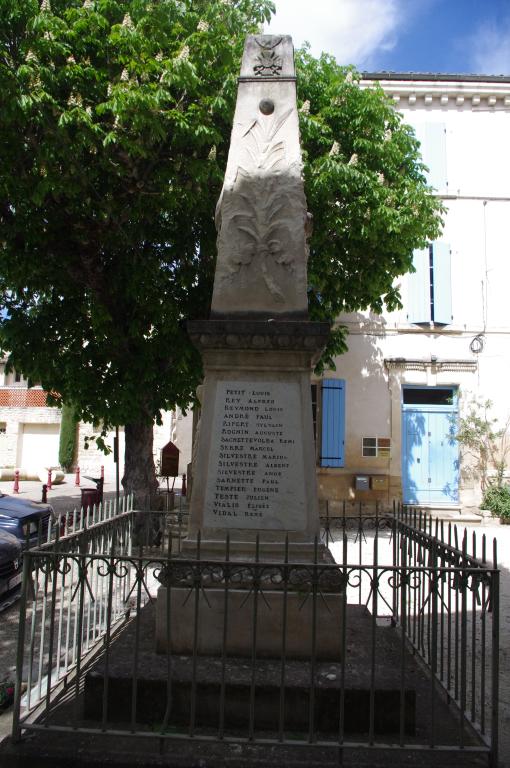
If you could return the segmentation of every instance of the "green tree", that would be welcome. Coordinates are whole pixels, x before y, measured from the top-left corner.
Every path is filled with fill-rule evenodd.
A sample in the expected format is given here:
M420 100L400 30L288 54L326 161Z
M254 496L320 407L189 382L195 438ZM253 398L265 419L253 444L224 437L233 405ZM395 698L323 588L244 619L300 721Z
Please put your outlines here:
M0 5L0 284L8 316L2 318L2 343L19 369L42 383L56 402L75 402L82 418L107 425L126 424L126 485L130 490L153 489L156 483L152 454L152 421L164 407L187 404L199 377L200 362L185 333L185 319L206 314L215 257L214 202L221 188L244 36L270 16L269 0L186 0L84 0L1 0Z
M214 208L223 181L244 37L271 15L272 3L265 0L45 0L0 0L0 288L6 312L0 314L0 344L16 366L53 393L52 402L74 402L79 417L108 426L124 423L126 440L125 488L142 492L156 487L152 450L152 423L164 408L188 405L201 376L200 359L186 335L186 320L208 315L215 256ZM333 320L340 311L398 305L394 277L410 269L412 249L438 234L438 204L426 189L416 141L380 90L359 88L354 74L324 55L318 62L304 50L297 56L306 192L315 221L309 269L311 317ZM345 347L343 330L336 329L324 361Z
M71 471L75 459L77 443L78 422L76 415L74 406L64 403L62 407L59 440L59 463L63 469L67 472Z
M405 124L391 101L378 85L370 88L360 86L360 75L350 67L340 67L332 57L324 54L317 61L305 49L298 52L297 67L301 138L303 147L306 197L314 222L308 271L310 315L313 319L330 321L345 313L368 309L380 314L385 306L390 311L401 306L399 291L394 278L412 270L412 249L424 247L440 233L442 205L426 186L418 142L411 127ZM332 356L346 350L345 329L340 326L334 329L321 365L332 365Z

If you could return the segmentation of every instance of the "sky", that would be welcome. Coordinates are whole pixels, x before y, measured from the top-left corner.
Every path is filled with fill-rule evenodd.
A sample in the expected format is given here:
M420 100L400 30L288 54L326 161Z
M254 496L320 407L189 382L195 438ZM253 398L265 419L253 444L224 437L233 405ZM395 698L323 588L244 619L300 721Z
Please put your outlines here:
M296 48L307 40L315 56L325 51L334 55L341 65L352 64L362 71L430 72L510 75L510 0L275 0L276 14L266 32L291 34Z

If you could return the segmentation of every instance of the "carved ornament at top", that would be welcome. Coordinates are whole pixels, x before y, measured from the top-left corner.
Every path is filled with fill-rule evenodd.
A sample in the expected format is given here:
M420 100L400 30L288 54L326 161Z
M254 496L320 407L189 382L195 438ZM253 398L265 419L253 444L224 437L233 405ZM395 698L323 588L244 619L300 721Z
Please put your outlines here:
M282 41L282 37L276 38L272 36L260 36L255 41L260 49L260 53L256 57L256 62L253 67L254 75L264 77L280 76L283 68L283 57L278 53L278 49Z
M246 40L240 75L242 80L279 81L287 79L295 80L294 52L291 38L287 35L249 35Z
M218 254L211 312L216 316L228 316L238 314L307 316L307 278L306 274L308 221L303 185L292 39L288 36L249 36L246 41L228 161L223 188L217 207Z

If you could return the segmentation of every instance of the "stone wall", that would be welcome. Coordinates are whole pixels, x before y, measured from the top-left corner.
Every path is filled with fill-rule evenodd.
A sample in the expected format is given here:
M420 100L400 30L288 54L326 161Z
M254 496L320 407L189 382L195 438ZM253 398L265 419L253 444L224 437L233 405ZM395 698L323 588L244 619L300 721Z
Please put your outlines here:
M191 430L192 415L190 411L185 417L180 410L176 413L168 411L162 414L162 425L154 424L154 436L153 453L156 466L158 466L161 448L171 440L176 443L181 452L179 466L179 474L186 473L187 465L191 459ZM101 465L104 469L106 482L113 482L115 477L115 467L113 453L115 431L107 432L106 443L112 450L111 454L106 455L98 448L95 440L90 440L88 449L85 449L85 438L101 433L99 428L94 429L93 425L84 423L79 424L77 460L82 476L87 475L95 477L100 475ZM122 479L124 467L124 451L125 447L124 428L119 429L119 471Z

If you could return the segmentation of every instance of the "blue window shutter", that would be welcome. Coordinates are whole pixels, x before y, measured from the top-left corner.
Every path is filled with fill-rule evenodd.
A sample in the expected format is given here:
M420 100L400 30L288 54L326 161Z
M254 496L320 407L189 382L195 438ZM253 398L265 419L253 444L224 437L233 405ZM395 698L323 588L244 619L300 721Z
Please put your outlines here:
M426 123L416 127L416 135L421 144L421 154L424 163L429 169L426 175L428 184L434 188L438 193L445 193L447 189L446 137L446 128L444 123Z
M450 245L444 242L437 241L433 243L433 277L434 299L434 322L441 324L450 324L452 320L451 277L451 264Z
M416 271L408 274L408 308L407 317L409 322L417 324L430 322L431 318L430 309L430 263L429 248L413 251L413 265Z
M345 411L345 380L337 379L324 379L322 383L322 433L320 466L325 467L344 467Z

